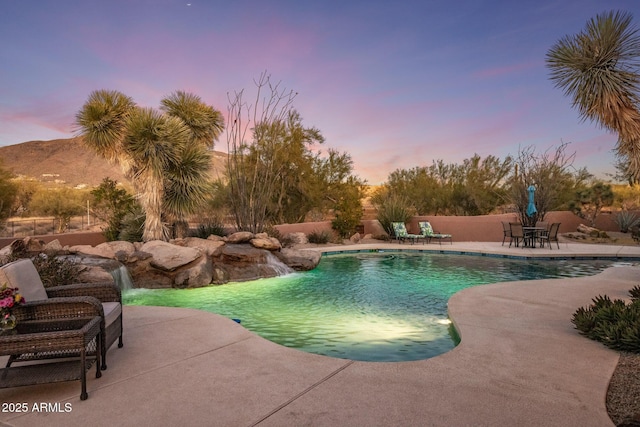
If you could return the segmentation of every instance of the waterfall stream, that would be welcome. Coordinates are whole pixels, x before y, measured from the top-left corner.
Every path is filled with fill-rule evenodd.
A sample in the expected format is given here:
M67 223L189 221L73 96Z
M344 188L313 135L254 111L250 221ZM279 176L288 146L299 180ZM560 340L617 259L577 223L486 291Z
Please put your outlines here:
M110 273L114 279L115 283L119 286L121 290L128 290L133 289L133 282L131 277L128 271L126 266L120 263L117 268L109 270L109 274Z
M278 276L281 276L293 273L295 271L285 264L283 262L270 252L267 252L267 265L271 267L275 271Z

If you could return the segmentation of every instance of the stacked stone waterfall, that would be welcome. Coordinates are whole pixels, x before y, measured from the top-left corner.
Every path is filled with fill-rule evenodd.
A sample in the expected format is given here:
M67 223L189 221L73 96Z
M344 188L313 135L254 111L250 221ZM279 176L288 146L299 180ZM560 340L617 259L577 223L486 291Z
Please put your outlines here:
M46 252L49 256L72 256L85 268L78 281L91 282L114 280L114 263L106 260L117 261L117 270L122 265L132 280L132 286L138 288L189 288L272 277L294 271L310 270L316 267L320 260L320 252L282 248L279 241L265 233L255 234L247 232L238 232L226 237L212 235L205 239L193 237L173 240L169 242L159 241L140 242L133 243L121 241L107 242L96 246L84 245L71 246L62 248L57 240L48 244L33 238L27 238L17 241L20 245L28 247L30 253ZM0 257L11 253L11 244L0 251Z

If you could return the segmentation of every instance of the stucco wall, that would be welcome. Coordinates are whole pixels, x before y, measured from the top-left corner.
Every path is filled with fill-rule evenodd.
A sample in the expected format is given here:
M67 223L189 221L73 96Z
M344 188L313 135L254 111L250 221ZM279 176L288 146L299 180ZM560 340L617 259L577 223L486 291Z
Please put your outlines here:
M45 235L30 236L48 243L56 239L60 242L62 246L71 245L90 245L95 246L106 241L106 240L102 232L80 232L76 233L54 234ZM17 238L0 238L0 249L8 245L15 240L21 239L24 237Z
M518 220L515 214L503 214L499 215L471 216L416 216L407 224L408 232L419 233L418 221L430 221L434 229L439 232L453 234L453 241L502 241L503 235L503 230L501 222L513 222ZM105 242L104 236L99 232L74 233L36 236L35 237L46 242L58 239L62 245L77 245L86 244L94 246ZM331 221L323 221L293 224L282 224L274 227L283 235L293 232L302 232L306 234L324 231L332 232ZM545 219L548 223L561 222L559 233L575 232L579 224L587 224L585 220L568 211L548 213ZM596 227L605 231L620 231L614 220L614 215L606 213L600 215L596 222ZM386 234L377 220L366 220L361 223L364 228L364 234L370 234L374 236ZM12 242L16 238L0 238L0 248L4 247Z
M452 234L454 241L503 241L503 231L502 222L517 222L517 214L502 214L498 215L470 216L414 216L407 225L408 232L419 233L418 221L430 221L434 229L439 232ZM547 213L545 221L550 223L557 222L561 224L559 233L575 232L579 224L588 224L585 220L568 211ZM296 224L285 224L276 226L282 235L292 232L302 232L308 234L314 231L321 231L325 230L331 232L331 225L330 221ZM618 227L614 220L614 216L610 214L601 214L596 221L596 227L605 231L619 231ZM378 221L374 220L362 221L365 234L379 235L385 233Z

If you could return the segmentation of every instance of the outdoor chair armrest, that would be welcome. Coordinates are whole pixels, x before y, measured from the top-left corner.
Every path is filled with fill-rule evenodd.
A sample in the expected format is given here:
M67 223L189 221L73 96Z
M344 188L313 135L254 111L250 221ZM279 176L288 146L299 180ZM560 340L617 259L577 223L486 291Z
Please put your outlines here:
M40 320L62 318L85 317L92 317L99 316L104 320L104 313L102 304L96 298L89 296L82 296L78 297L58 298L51 298L44 300L34 301L25 303L12 309L12 313L16 316L17 320Z
M88 283L65 285L47 288L46 289L47 295L50 297L67 297L90 296L97 298L101 302L121 302L122 300L120 287L112 282L97 282L95 283Z

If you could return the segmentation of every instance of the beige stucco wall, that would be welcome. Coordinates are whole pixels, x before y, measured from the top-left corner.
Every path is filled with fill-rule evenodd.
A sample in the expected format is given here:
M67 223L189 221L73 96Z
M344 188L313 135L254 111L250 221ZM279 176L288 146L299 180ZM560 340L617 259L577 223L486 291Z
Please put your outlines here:
M416 216L407 224L408 232L419 233L418 222L426 220L431 222L434 229L439 232L452 234L454 241L502 241L503 236L502 221L510 222L518 220L515 214L503 214L499 215L469 216ZM75 233L34 236L47 242L58 239L63 246L70 245L88 244L94 246L104 242L104 236L99 232L93 233ZM550 223L561 222L559 233L574 232L579 224L587 224L585 220L568 211L548 213L544 220ZM306 234L324 231L332 232L330 221L285 224L274 226L283 235L293 232L302 232ZM614 220L614 215L605 212L599 216L596 222L596 227L605 231L619 231L618 227ZM367 220L360 222L364 228L364 234L375 236L386 234L377 220ZM10 243L16 238L0 238L0 249Z
M470 216L415 216L407 224L408 231L412 233L419 233L418 221L429 221L437 232L452 234L454 241L503 241L503 231L502 222L517 222L517 214L500 214L498 215ZM579 224L587 224L585 220L568 211L548 213L545 218L546 223L561 222L559 233L575 232ZM292 232L303 232L307 234L316 231L331 231L331 221L295 224L285 224L276 226L282 235ZM619 231L618 227L614 220L614 215L606 213L599 216L596 222L596 227L605 231ZM362 221L365 234L380 235L385 233L377 220Z

